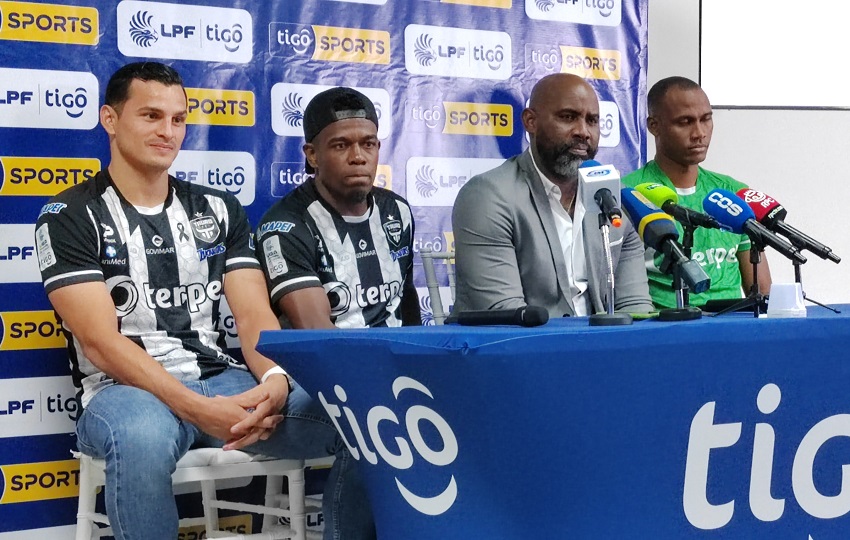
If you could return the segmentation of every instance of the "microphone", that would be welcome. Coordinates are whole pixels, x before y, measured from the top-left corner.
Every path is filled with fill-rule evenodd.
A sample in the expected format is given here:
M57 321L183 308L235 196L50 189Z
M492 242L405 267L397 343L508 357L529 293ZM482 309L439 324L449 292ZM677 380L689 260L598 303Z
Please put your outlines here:
M489 310L469 310L458 313L457 322L461 325L471 326L494 325L514 325L528 327L532 327L542 325L548 322L549 316L548 311L542 307L529 305L513 309Z
M778 251L786 257L801 264L807 260L798 250L786 240L774 234L756 220L754 212L742 199L732 192L721 189L713 189L703 201L703 206L706 212L735 233L740 234L747 234L756 245L768 245Z
M707 291L710 286L710 278L696 261L691 260L685 255L682 247L678 242L679 233L672 218L658 208L638 191L628 188L623 188L621 194L623 206L641 238L646 246L664 254L675 263L679 264L682 279L694 293L701 293ZM663 273L669 273L666 269Z
M582 163L579 167L579 175L578 188L583 206L584 205L586 214L597 214L601 212L614 227L620 227L622 223L622 213L615 195L620 193L620 175L616 168L611 165L602 165L594 160L589 160ZM594 200L599 210L594 209L588 202Z
M713 217L678 204L678 194L672 189L665 185L657 183L644 183L636 186L634 189L643 195L651 202L662 209L665 212L681 223L692 227L715 228L722 228L720 223Z
M787 211L777 200L762 192L747 187L738 191L737 195L743 199L754 213L757 221L771 230L788 238L794 246L800 249L806 249L823 259L828 259L838 264L841 259L828 247L789 225L784 222Z

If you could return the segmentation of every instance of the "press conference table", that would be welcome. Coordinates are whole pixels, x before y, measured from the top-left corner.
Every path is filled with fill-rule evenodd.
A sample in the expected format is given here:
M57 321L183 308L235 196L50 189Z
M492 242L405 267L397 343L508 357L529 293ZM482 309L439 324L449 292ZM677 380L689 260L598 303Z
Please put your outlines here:
M553 320L539 328L455 326L325 331L291 330L263 332L258 349L284 366L314 397L323 401L350 445L356 449L381 539L730 538L846 539L850 530L850 466L843 480L842 466L850 462L850 306L839 306L841 314L810 306L806 319L756 319L748 312L674 323L645 320L626 327L590 327L583 318Z

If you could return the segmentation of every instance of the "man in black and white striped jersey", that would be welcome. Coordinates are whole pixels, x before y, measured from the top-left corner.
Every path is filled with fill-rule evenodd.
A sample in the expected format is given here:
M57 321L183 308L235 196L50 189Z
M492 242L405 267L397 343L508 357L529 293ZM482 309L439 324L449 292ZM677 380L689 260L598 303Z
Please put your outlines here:
M178 516L170 479L176 463L191 447L240 448L285 458L307 458L336 453L325 499L326 538L373 538L374 528L361 486L351 471L353 463L326 413L277 364L254 351L260 330L280 328L268 300L244 210L232 195L178 180L167 174L186 134L187 99L180 75L167 65L143 61L120 68L109 81L99 120L110 138L110 166L91 180L66 190L43 207L35 230L38 255L45 290L67 332L73 375L81 390L83 411L77 425L78 445L83 453L106 460L106 506L116 539L177 538ZM246 365L237 364L224 350L224 334L216 330L221 302L226 298L236 321Z

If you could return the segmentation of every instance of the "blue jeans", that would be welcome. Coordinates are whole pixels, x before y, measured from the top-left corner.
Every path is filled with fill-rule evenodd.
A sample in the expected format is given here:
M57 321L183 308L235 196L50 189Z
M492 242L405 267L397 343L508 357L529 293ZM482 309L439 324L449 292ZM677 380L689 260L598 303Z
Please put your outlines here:
M117 540L175 540L178 533L178 514L172 488L171 477L177 462L191 447L221 447L224 443L182 420L152 394L131 386L113 385L96 394L82 413L77 425L79 451L96 458L106 459L106 509ZM296 383L283 410L284 419L277 427L270 438L247 447L247 451L288 459L314 458L334 455L336 459L328 477L323 498L323 511L325 519L324 540L375 539L371 510L353 460L323 408ZM240 394L258 384L250 373L229 367L225 372L205 380L184 383L191 390L207 396Z

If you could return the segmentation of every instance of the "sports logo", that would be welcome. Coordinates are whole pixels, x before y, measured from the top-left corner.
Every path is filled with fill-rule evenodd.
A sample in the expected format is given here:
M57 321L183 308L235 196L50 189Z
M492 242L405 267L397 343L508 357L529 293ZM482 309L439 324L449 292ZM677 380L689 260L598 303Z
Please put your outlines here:
M220 234L220 228L214 217L210 216L200 216L190 221L190 225L192 232L195 237L203 242L212 243Z
M188 100L188 116L185 120L187 124L223 125L230 126L241 126L246 127L255 125L255 108L254 93L249 91L195 88L185 88Z
M273 86L271 91L272 123L273 131L280 136L297 137L303 139L303 120L304 108L318 93L334 87L325 85L278 83ZM389 94L385 89L377 88L353 87L369 98L373 102L379 119L378 138L384 140L391 135L392 123L388 118L384 118L384 111L392 111L392 105Z
M465 183L474 176L494 168L503 163L503 159L475 158L449 158L427 157L412 157L407 162L406 166L407 190L406 197L412 206L437 206L452 207L458 192Z
M403 229L402 223L398 220L393 218L392 216L388 216L389 220L383 224L384 231L393 246L398 247L399 246Z
M0 498L0 504L7 504L75 497L79 495L79 460L74 459L60 461L16 464L9 464L0 466L5 483L3 494Z
M86 130L94 128L99 120L98 105L99 85L94 75L88 72L55 71L45 70L0 68L0 127L40 128L51 129L77 129Z
M192 5L193 6L132 0L122 0L117 7L118 48L125 56L165 58L219 62L244 63L250 62L253 54L253 22L250 14L246 10Z
M510 35L504 32L498 32L411 24L406 27L404 32L405 48L405 67L412 74L465 78L507 80L511 75L512 44Z
M540 20L554 21L603 26L617 26L621 23L622 15L622 0L525 0L525 11L529 18Z
M27 157L0 157L0 196L53 196L67 188L92 178L101 167L99 159L73 158Z
M65 348L67 344L60 324L53 310L46 311L27 311L5 312L0 313L0 320L2 331L0 335L0 351L52 349L58 349Z
M57 4L39 4L27 2L0 1L0 40L9 40L82 45L97 45L99 38L98 10L94 8L70 6Z
M288 57L310 55L311 60L388 65L390 58L390 32L377 30L272 22L269 27L269 51L271 55Z
M561 73L572 73L587 79L620 80L621 55L618 50L603 50L579 47L561 46L562 62Z
M454 102L443 102L447 120L442 133L448 134L494 136L511 136L513 132L513 109L511 105L503 104Z
M235 196L244 207L254 203L256 192L256 164L252 154L245 152L215 151L197 151L181 150L168 172L179 179L229 193Z

